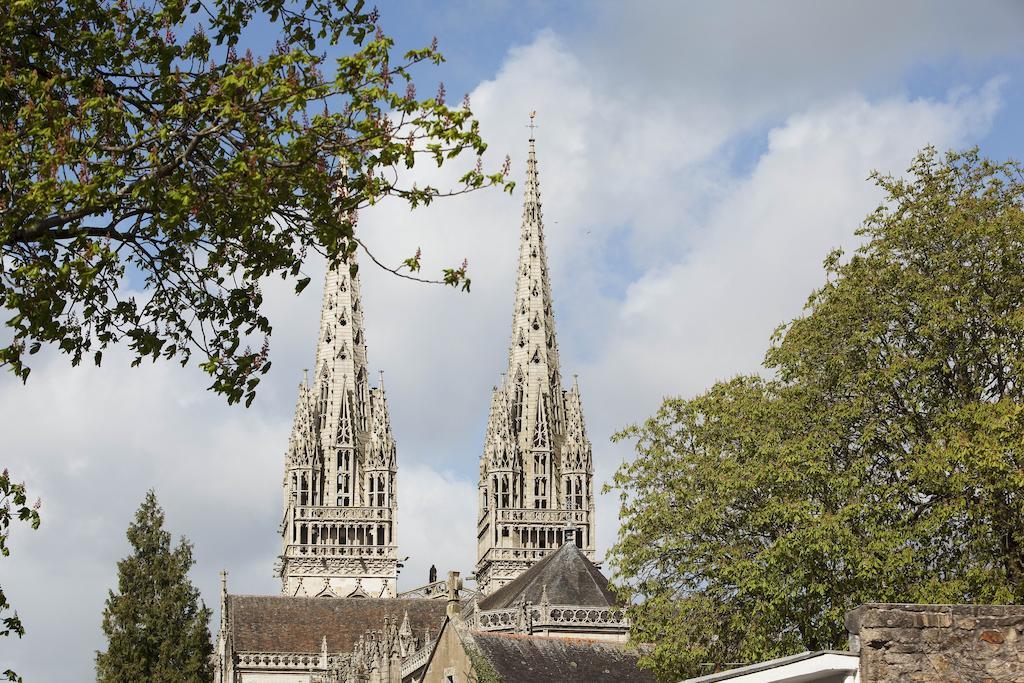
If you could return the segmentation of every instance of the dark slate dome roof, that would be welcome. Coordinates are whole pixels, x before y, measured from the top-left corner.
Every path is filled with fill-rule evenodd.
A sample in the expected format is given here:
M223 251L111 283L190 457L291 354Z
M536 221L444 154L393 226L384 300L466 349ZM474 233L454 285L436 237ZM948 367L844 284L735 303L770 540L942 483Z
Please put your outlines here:
M481 610L505 609L518 603L522 600L539 605L546 586L548 600L550 604L605 608L619 605L608 586L608 580L571 540L546 556L508 584L480 600L478 604Z

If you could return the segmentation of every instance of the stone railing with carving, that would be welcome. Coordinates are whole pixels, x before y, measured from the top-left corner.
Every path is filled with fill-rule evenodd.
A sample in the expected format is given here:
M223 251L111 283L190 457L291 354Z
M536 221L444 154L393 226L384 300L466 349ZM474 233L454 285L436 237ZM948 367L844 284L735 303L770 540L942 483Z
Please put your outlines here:
M531 524L538 523L542 524L563 526L568 522L581 525L588 522L588 511L583 509L573 510L541 509L496 509L495 513L496 523L524 523Z
M322 655L318 653L273 652L240 652L235 654L235 663L237 667L252 669L299 670L306 671L323 669ZM331 654L328 658L328 667L347 658L347 655Z
M496 610L484 611L475 613L467 620L467 624L472 628L485 631L504 630L514 630L520 609L518 608Z
M385 507L344 507L322 506L297 506L295 510L295 518L299 521L346 521L367 522L392 521L392 509Z
M303 557L353 557L389 559L397 559L396 546L339 545L295 544L288 544L285 555L290 558Z
M441 580L398 593L397 598L426 598L437 599L446 598L448 594L447 585L447 581ZM460 599L467 599L476 594L476 591L465 586L459 590Z
M397 595L398 598L439 598L447 596L447 582L443 580L430 583L402 592Z
M522 630L527 622L531 630L553 629L558 630L602 630L609 629L626 631L629 627L629 621L623 608L603 608L567 605L525 605L530 619L525 618L523 614L524 606L497 610L479 611L467 616L466 620L468 627L484 631L507 631Z
M532 608L538 612L534 624L557 626L562 625L582 625L602 627L620 627L629 629L629 620L623 608L598 608L567 605L539 605Z
M492 548L487 551L482 559L487 561L504 560L530 560L530 561L542 559L545 555L558 549L556 548Z
M401 665L401 677L404 679L426 663L434 646L435 641L431 640L404 660Z

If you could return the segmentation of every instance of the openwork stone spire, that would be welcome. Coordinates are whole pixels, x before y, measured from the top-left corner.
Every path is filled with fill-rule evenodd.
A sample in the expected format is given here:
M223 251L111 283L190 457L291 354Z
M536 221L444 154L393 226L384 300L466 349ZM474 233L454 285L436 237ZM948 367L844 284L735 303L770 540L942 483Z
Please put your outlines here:
M336 263L327 270L312 385L306 377L301 382L285 465L283 537L284 549L279 566L283 594L334 597L394 597L396 588L397 566L394 528L397 460L383 386L369 387L366 346L358 278L349 274L349 263Z
M572 539L593 561L594 551L591 445L586 436L578 385L567 391L562 388L550 284L545 247L535 144L531 131L527 164L508 371L494 391L480 467L477 583L481 593L492 592L514 578L553 549Z

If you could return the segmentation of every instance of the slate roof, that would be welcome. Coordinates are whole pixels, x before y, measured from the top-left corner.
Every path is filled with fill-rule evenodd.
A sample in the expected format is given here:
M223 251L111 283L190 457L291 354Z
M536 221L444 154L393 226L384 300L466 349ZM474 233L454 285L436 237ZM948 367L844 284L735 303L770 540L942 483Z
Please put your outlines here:
M386 616L399 627L407 611L413 636L423 639L425 631L434 639L443 624L446 610L446 601L429 599L379 599L228 595L228 610L235 651L320 653L322 638L326 635L328 652L348 652L367 630L382 630Z
M608 587L608 580L571 540L542 559L514 580L479 601L479 610L505 609L515 604L522 598L533 604L539 604L545 585L550 604L573 605L605 608L619 604Z
M626 681L640 683L654 683L656 679L650 672L637 668L639 653L620 644L593 640L475 632L469 634L474 645L493 667L502 683L534 683L542 681L558 681L562 683L580 683Z

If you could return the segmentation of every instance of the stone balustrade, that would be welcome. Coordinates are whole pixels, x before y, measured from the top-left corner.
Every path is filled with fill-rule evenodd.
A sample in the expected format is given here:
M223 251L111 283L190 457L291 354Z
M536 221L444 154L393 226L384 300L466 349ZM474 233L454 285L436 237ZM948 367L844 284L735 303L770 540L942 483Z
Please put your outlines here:
M564 526L568 521L581 526L588 522L588 511L583 509L575 510L540 509L495 509L495 522L507 524L524 523L533 523Z
M421 667L426 663L434 646L434 640L432 640L403 660L401 666L401 676L403 680Z
M289 558L316 557L352 557L390 559L397 559L396 547L379 545L329 545L307 544L289 544L286 549L285 556Z
M300 670L305 671L322 668L323 664L321 655L317 653L271 652L240 652L235 654L235 663L238 667L251 669ZM339 655L329 655L328 664L338 659Z
M612 628L619 629L628 629L629 621L624 609L610 608L598 608L567 605L539 604L526 606L530 616L530 623L533 630L554 629L558 630L576 627L584 627L590 629ZM522 606L504 609L481 611L468 616L467 622L470 627L483 631L506 631L515 629L521 618Z
M484 561L507 560L538 560L543 558L547 554L558 549L556 548L491 548L485 554L482 559Z
M295 521L319 522L324 521L345 521L368 522L392 521L393 510L385 507L338 507L316 506L299 506L295 508Z
M586 526L589 522L589 511L582 509L567 510L551 509L508 509L484 510L478 519L478 529L492 522L499 524L534 524L563 527L570 522L575 526Z

